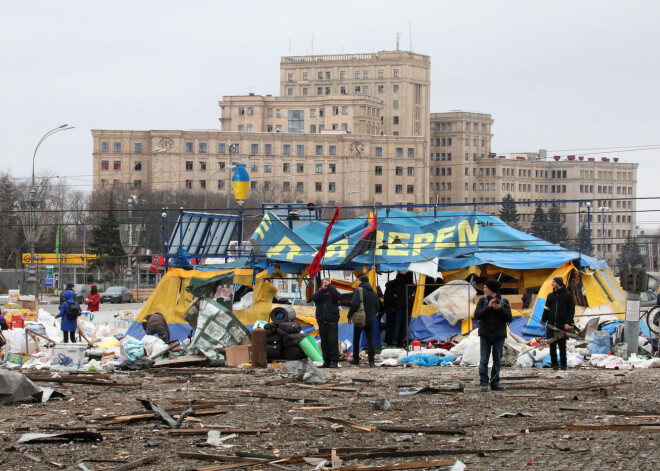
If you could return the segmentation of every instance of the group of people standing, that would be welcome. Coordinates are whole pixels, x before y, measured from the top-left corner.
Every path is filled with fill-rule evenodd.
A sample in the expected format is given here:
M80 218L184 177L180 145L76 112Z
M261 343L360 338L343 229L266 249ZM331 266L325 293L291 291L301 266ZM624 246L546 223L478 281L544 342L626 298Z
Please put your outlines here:
M510 302L500 294L502 284L496 280L487 280L483 286L484 296L478 300L474 315L477 322L480 341L480 355L479 374L481 391L500 390L500 374L504 345L507 335L508 324L513 320ZM562 277L557 277L552 280L553 291L547 296L543 317L541 321L550 345L551 368L565 370L567 366L566 340L568 332L574 329L575 302L572 294L565 285ZM324 368L337 368L339 360L338 341L339 306L339 293L327 277L312 298L316 306L316 316L320 333ZM367 275L361 275L358 280L359 284L353 293L351 307L348 313L348 322L352 324L356 313L363 311L359 324L354 324L353 349L353 359L350 363L359 365L360 338L363 330L366 335L369 366L374 367L374 354L373 328L381 307L378 295L370 283ZM403 346L407 332L406 326L414 297L414 290L409 290L407 286L413 283L412 274L399 273L396 278L387 283L383 302L388 324L385 339L387 345ZM488 366L492 356L493 364L489 375ZM412 299L407 291L412 291Z

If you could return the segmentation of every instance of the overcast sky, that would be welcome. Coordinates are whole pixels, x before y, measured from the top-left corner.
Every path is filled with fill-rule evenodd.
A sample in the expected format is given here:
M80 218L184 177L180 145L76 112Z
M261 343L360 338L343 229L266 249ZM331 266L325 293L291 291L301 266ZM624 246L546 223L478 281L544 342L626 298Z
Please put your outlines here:
M495 120L492 150L499 154L547 149L550 155L577 154L616 157L625 162L638 162L638 198L660 198L659 181L660 169L660 2L652 1L391 1L278 2L270 1L36 1L26 0L0 3L0 127L2 167L23 178L31 174L31 159L37 142L46 131L66 122L77 129L53 135L40 147L36 160L36 171L71 177L70 183L91 190L92 158L91 129L219 129L217 101L224 95L279 94L279 57L287 55L358 53L395 49L397 32L401 33L400 48L431 56L431 111L457 110L490 113ZM637 221L658 228L660 213L640 211ZM660 207L660 199L640 200L637 210L650 211ZM655 149L640 151L632 147L656 145ZM604 148L608 153L584 149Z

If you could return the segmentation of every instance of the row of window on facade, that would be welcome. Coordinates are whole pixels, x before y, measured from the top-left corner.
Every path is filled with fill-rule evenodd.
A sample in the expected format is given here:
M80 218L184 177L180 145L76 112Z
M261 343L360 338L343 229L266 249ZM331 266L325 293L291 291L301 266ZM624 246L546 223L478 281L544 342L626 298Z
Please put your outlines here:
M435 191L450 191L452 190L452 186L451 182L434 182L436 183L431 182L430 185L430 189L432 192L435 188Z
M395 175L398 176L403 176L404 174L404 167L400 166L396 166L395 169ZM382 176L383 174L383 167L381 166L375 166L375 175L378 176ZM407 167L406 172L407 172L407 176L414 176L415 174L415 167Z
M594 179L596 175L598 180L613 180L613 171L599 171L596 173L592 170L580 170L580 179ZM632 172L627 171L621 172L616 171L616 180L628 180L633 181Z
M370 70L360 70L354 69L354 78L358 79L362 78L366 79L370 79ZM331 80L331 71L318 71L316 76L318 80ZM306 81L310 79L310 71L302 71L301 80ZM287 81L290 82L296 80L293 78L297 75L293 72L287 72ZM377 78L385 78L385 69L377 69ZM347 71L339 71L339 79L347 79ZM399 77L399 69L393 69L392 75L395 79Z
M618 238L627 238L631 237L631 230L616 230L615 233L615 237ZM612 237L612 230L608 229L603 232L601 229L597 229L596 233L596 237ZM618 245L620 244L617 244L617 250L619 249Z
M464 122L464 132L479 132L479 128L482 132L487 132L487 124L483 123L476 123ZM435 131L443 131L450 132L454 130L454 122L435 122Z
M453 146L453 139L450 137L443 137L441 138L435 138L433 142L435 146L445 147L446 146ZM486 147L486 138L477 139L479 138L472 138L472 140L468 136L465 140L465 146L470 146L470 142L472 141L472 147L479 147L479 143L481 147Z
M383 184L376 183L374 189L375 194L382 194L383 192ZM404 185L400 184L396 184L394 189L394 193L397 194L403 194L403 191ZM406 185L406 194L415 194L415 192L414 185Z
M362 84L360 85L354 85L353 90L355 95L369 95L371 86ZM316 87L316 96L332 95L332 87L328 86L323 87ZM376 88L378 94L385 94L385 85L377 83ZM301 86L300 89L300 95L305 96L309 96L309 87ZM348 86L339 86L339 95L348 95ZM295 96L293 87L287 87L286 95L290 97ZM398 94L400 90L400 86L398 84L394 84L392 89L393 93ZM398 109L398 100L393 100L393 107Z
M613 186L605 186L597 185L596 190L597 194L613 194ZM632 195L632 187L618 186L616 188L616 194L623 195L627 194ZM594 193L594 185L588 185L580 185L580 193Z

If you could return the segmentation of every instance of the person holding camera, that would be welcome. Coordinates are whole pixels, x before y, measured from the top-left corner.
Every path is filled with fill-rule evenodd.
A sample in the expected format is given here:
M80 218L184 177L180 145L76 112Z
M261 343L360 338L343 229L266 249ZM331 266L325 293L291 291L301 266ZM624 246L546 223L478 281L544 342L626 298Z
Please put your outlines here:
M315 292L312 298L316 306L316 317L319 329L319 333L321 338L321 345L323 360L323 364L322 368L338 368L339 357L338 338L339 306L338 307L339 295L337 290L331 283L330 278L324 278L320 289Z
M504 345L507 335L507 324L513 320L509 301L500 295L501 282L494 280L487 280L483 287L484 295L477 304L474 315L478 322L478 333L480 337L480 358L479 371L481 392L487 392L489 384L492 390L502 389L500 385L500 371ZM489 382L488 368L491 352L493 359L493 363Z

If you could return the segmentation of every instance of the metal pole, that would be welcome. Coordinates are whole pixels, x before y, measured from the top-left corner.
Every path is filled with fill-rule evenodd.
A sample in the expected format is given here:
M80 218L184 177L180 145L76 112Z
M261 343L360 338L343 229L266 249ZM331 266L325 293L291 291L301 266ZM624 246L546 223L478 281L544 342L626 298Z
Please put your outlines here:
M133 225L132 218L133 200L133 196L131 195L128 200L128 218L129 222L128 233L128 255L126 277L126 281L129 286L132 282L133 273L132 272L132 258L131 254L133 249Z

